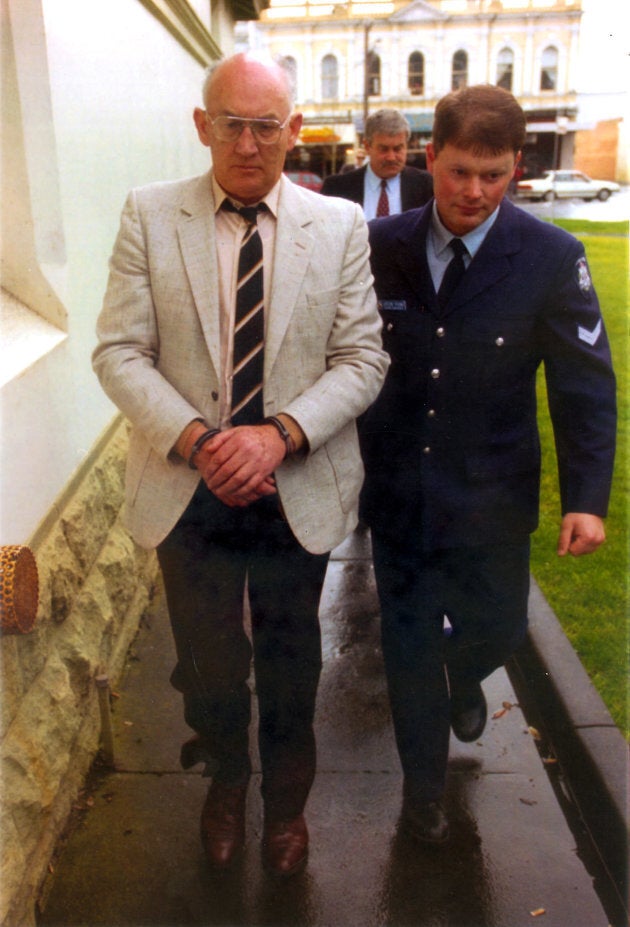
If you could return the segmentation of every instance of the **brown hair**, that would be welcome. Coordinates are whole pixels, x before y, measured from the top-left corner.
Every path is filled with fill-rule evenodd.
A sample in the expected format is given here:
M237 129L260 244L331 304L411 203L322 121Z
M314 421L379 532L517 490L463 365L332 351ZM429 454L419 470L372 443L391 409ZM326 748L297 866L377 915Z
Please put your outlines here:
M439 101L436 107L432 138L436 155L448 143L466 150L472 150L478 154L489 152L496 154L510 149L516 153L522 149L526 135L526 120L524 112L513 95L502 88L491 85L476 85L449 93Z

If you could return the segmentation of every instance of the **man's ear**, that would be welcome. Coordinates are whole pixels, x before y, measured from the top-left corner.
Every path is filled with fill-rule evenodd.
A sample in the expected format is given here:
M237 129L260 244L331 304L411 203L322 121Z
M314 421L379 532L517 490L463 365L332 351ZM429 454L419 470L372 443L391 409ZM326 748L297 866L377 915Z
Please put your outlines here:
M193 117L199 139L205 147L210 147L210 139L207 115L206 111L200 108L194 108Z
M512 177L514 177L516 170L518 166L521 161L522 156L522 152L518 151L515 155L514 165L513 168Z
M433 165L435 161L435 151L434 146L432 142L428 142L426 148L427 170L432 173L433 171Z
M294 113L290 118L288 139L287 142L287 151L291 151L297 142L302 127L303 119L303 113Z

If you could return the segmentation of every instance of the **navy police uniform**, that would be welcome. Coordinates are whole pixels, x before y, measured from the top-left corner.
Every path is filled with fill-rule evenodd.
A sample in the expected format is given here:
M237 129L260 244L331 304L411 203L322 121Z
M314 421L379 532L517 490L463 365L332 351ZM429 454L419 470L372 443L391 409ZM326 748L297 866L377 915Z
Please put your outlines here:
M449 739L449 706L444 664L450 677L480 681L502 664L522 639L526 628L530 535L538 523L540 456L536 403L536 370L544 365L557 452L562 511L606 515L613 463L616 425L615 384L607 336L582 245L568 233L534 218L504 199L496 219L445 309L440 311L425 253L433 204L370 223L372 266L383 324L384 346L392 358L384 388L361 422L361 446L367 474L361 501L361 518L371 527L383 625L383 646L396 734L408 793L420 802L437 799L443 790Z

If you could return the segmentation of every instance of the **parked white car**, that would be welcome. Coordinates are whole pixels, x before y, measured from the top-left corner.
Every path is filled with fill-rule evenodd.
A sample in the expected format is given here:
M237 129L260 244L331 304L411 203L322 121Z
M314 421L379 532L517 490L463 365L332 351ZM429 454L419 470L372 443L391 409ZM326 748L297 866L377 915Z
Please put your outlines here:
M588 200L597 198L602 201L607 200L611 194L620 190L619 184L611 181L592 179L580 171L556 171L548 170L539 178L523 180L517 183L517 195L533 200L540 200L551 201L557 198L579 198Z

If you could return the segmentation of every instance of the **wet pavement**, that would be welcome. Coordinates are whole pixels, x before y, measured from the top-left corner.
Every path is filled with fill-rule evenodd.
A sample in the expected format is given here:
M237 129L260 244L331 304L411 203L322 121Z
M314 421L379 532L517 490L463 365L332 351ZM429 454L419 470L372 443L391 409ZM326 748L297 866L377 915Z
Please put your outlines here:
M452 739L446 802L453 836L445 847L425 848L397 830L402 780L390 722L379 641L379 617L367 535L358 532L333 553L327 576L321 609L324 663L317 710L318 773L306 810L311 838L310 860L304 873L281 883L264 873L260 859L262 816L258 771L252 778L248 798L248 837L242 864L229 874L213 874L206 868L198 835L198 821L208 782L197 771L183 772L178 762L180 743L191 735L181 717L180 696L168 685L174 657L163 597L159 591L131 653L113 703L115 768L100 770L88 785L75 821L40 900L39 927L184 925L336 927L519 927L540 921L546 927L606 927L609 921L559 805L541 756L505 670L496 671L484 684L490 713L499 712L476 744L462 744Z

